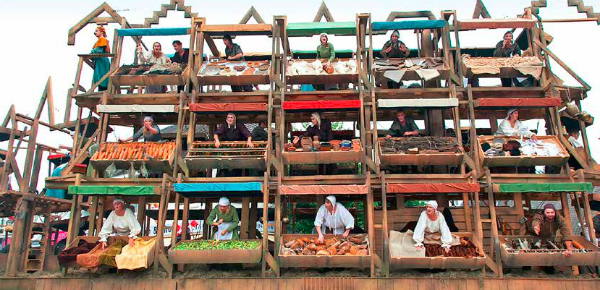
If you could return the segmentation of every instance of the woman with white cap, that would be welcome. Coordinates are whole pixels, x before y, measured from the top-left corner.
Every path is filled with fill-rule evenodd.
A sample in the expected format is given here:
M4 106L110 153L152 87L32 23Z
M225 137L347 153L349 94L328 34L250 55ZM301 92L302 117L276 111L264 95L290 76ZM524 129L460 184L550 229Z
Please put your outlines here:
M161 136L160 129L158 125L154 124L154 119L150 116L145 116L143 123L143 127L138 130L133 136L126 139L120 139L121 142L136 141L143 137L145 142L157 142L161 140Z
M316 231L318 234L318 241L322 243L324 239L324 234L342 235L343 238L346 238L354 227L354 219L350 213L341 203L337 203L335 196L331 195L326 197L325 202L318 210L314 223Z
M103 248L106 247L106 243L109 236L114 233L118 236L129 236L128 243L132 246L134 240L141 231L141 227L132 210L126 207L124 200L116 197L113 201L113 210L105 221L99 234L100 240Z
M221 197L219 200L218 205L213 208L205 222L206 222L213 226L217 227L217 232L215 232L214 237L215 240L224 240L239 239L238 227L239 219L236 208L230 204L229 198L225 197Z
M385 58L405 58L409 56L410 51L403 42L399 40L400 34L398 30L394 30L389 39L384 45L380 52L381 55Z
M429 201L426 205L426 209L421 214L414 231L413 238L417 250L422 250L424 247L423 243L426 233L441 233L441 237L442 247L449 253L452 240L452 235L443 215L437 210L438 205L436 201Z
M529 138L535 141L537 139L536 135L532 132L528 130L528 129L523 123L518 120L519 114L518 109L514 108L508 110L506 118L499 123L498 129L495 134L501 136L515 136Z
M307 127L306 132L301 136L304 137L309 137L313 138L316 136L318 137L318 141L330 141L332 138L331 127L331 123L327 120L323 120L318 112L312 113L310 118L311 124ZM300 137L295 136L293 140L293 144L297 144L300 139Z

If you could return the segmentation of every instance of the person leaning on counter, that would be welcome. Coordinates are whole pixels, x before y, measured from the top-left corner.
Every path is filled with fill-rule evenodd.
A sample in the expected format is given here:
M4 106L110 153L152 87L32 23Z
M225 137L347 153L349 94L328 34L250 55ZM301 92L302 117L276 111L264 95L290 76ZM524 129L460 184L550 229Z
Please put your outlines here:
M157 142L161 140L161 136L160 129L158 125L154 124L154 119L150 116L144 117L143 127L136 132L133 136L126 139L119 139L120 142L136 141L143 137L145 142Z
M231 113L227 113L226 122L222 124L215 132L213 136L215 143L215 147L218 148L220 147L220 141L242 141L246 140L248 148L253 148L252 137L249 131L243 123L237 121L235 114Z
M534 141L538 139L535 134L527 129L527 128L523 123L518 120L519 115L519 111L515 108L508 110L507 115L505 119L501 121L495 134L501 136L513 136L529 138Z
M314 223L315 229L318 235L318 240L321 244L324 239L324 234L342 235L343 238L346 238L354 227L354 219L348 210L340 203L336 202L335 196L331 195L325 198L325 202L318 210Z
M304 137L308 137L313 138L316 136L318 137L318 141L323 141L323 142L332 140L331 123L327 120L322 120L319 113L315 112L311 114L311 125L308 126L305 133L301 136ZM295 136L292 143L297 144L300 139L300 137Z
M403 137L418 136L420 135L418 127L413 119L409 117L406 117L405 111L400 109L396 114L396 118L393 122L385 138L398 137Z
M117 236L128 236L128 242L131 247L133 244L134 240L141 231L141 227L133 211L125 206L125 203L122 199L116 198L113 201L113 210L105 221L99 234L100 239L99 241L102 245L103 250L106 246L107 240L110 235L115 232Z

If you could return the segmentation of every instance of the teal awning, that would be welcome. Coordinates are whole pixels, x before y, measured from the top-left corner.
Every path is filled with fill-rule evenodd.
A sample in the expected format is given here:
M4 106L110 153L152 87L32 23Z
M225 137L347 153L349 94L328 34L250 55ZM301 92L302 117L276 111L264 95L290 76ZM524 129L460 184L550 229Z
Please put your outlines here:
M117 34L120 36L163 36L182 35L186 35L190 34L191 29L188 27L178 27L174 28L143 28L121 29L117 29Z
M257 197L262 195L260 182L238 182L236 183L177 183L173 184L174 191L187 197L220 197L224 196L229 197Z
M591 192L593 187L591 183L587 182L581 183L511 183L495 184L498 192L563 192Z
M288 23L286 29L288 37L293 36L307 36L318 35L322 33L332 34L337 35L356 35L356 22L305 22L303 23Z
M426 29L438 29L443 28L446 22L443 20L408 20L406 21L380 22L372 22L371 26L373 31L401 30Z
M74 195L115 195L134 196L155 195L155 188L152 186L68 186L68 193Z

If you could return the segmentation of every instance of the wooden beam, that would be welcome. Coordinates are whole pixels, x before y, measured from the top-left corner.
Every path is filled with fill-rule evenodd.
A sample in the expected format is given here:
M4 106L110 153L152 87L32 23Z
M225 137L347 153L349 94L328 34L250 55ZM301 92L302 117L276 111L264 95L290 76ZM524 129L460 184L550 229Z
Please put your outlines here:
M482 0L477 0L477 1L472 18L474 19L478 19L481 15L482 18L491 18L491 17L485 5Z
M574 78L588 91L592 88L568 66L538 40L534 38L533 42L551 57L564 69Z
M254 18L256 22L260 24L264 24L265 23L261 16L258 13L254 7L255 6L251 6L244 16L240 21L239 24L247 24L247 22L251 19L249 18Z
M68 45L75 45L75 37L78 32L82 29L89 23L100 15L105 12L112 16L116 20L117 24L121 22L123 18L111 7L105 2L99 6L90 13L69 30L68 35Z
M324 1L323 1L320 6L313 20L313 22L320 22L323 17L325 18L327 22L335 22L333 17L330 11Z

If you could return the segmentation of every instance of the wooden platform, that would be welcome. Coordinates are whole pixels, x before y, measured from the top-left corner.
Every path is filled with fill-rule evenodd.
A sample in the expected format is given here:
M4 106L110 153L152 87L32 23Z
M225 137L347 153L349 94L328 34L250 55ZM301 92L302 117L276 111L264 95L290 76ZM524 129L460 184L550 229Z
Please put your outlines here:
M472 278L349 278L343 277L308 278L263 278L189 279L98 279L68 278L16 278L12 279L4 278L0 279L0 289L49 289L54 290L71 289L88 289L92 290L105 289L158 289L162 290L189 289L289 289L359 289L363 290L378 289L469 289L509 289L513 290L530 289L534 285L539 289L549 290L554 289L598 289L600 285L600 279L558 279L514 278L501 279L489 278L480 279Z

